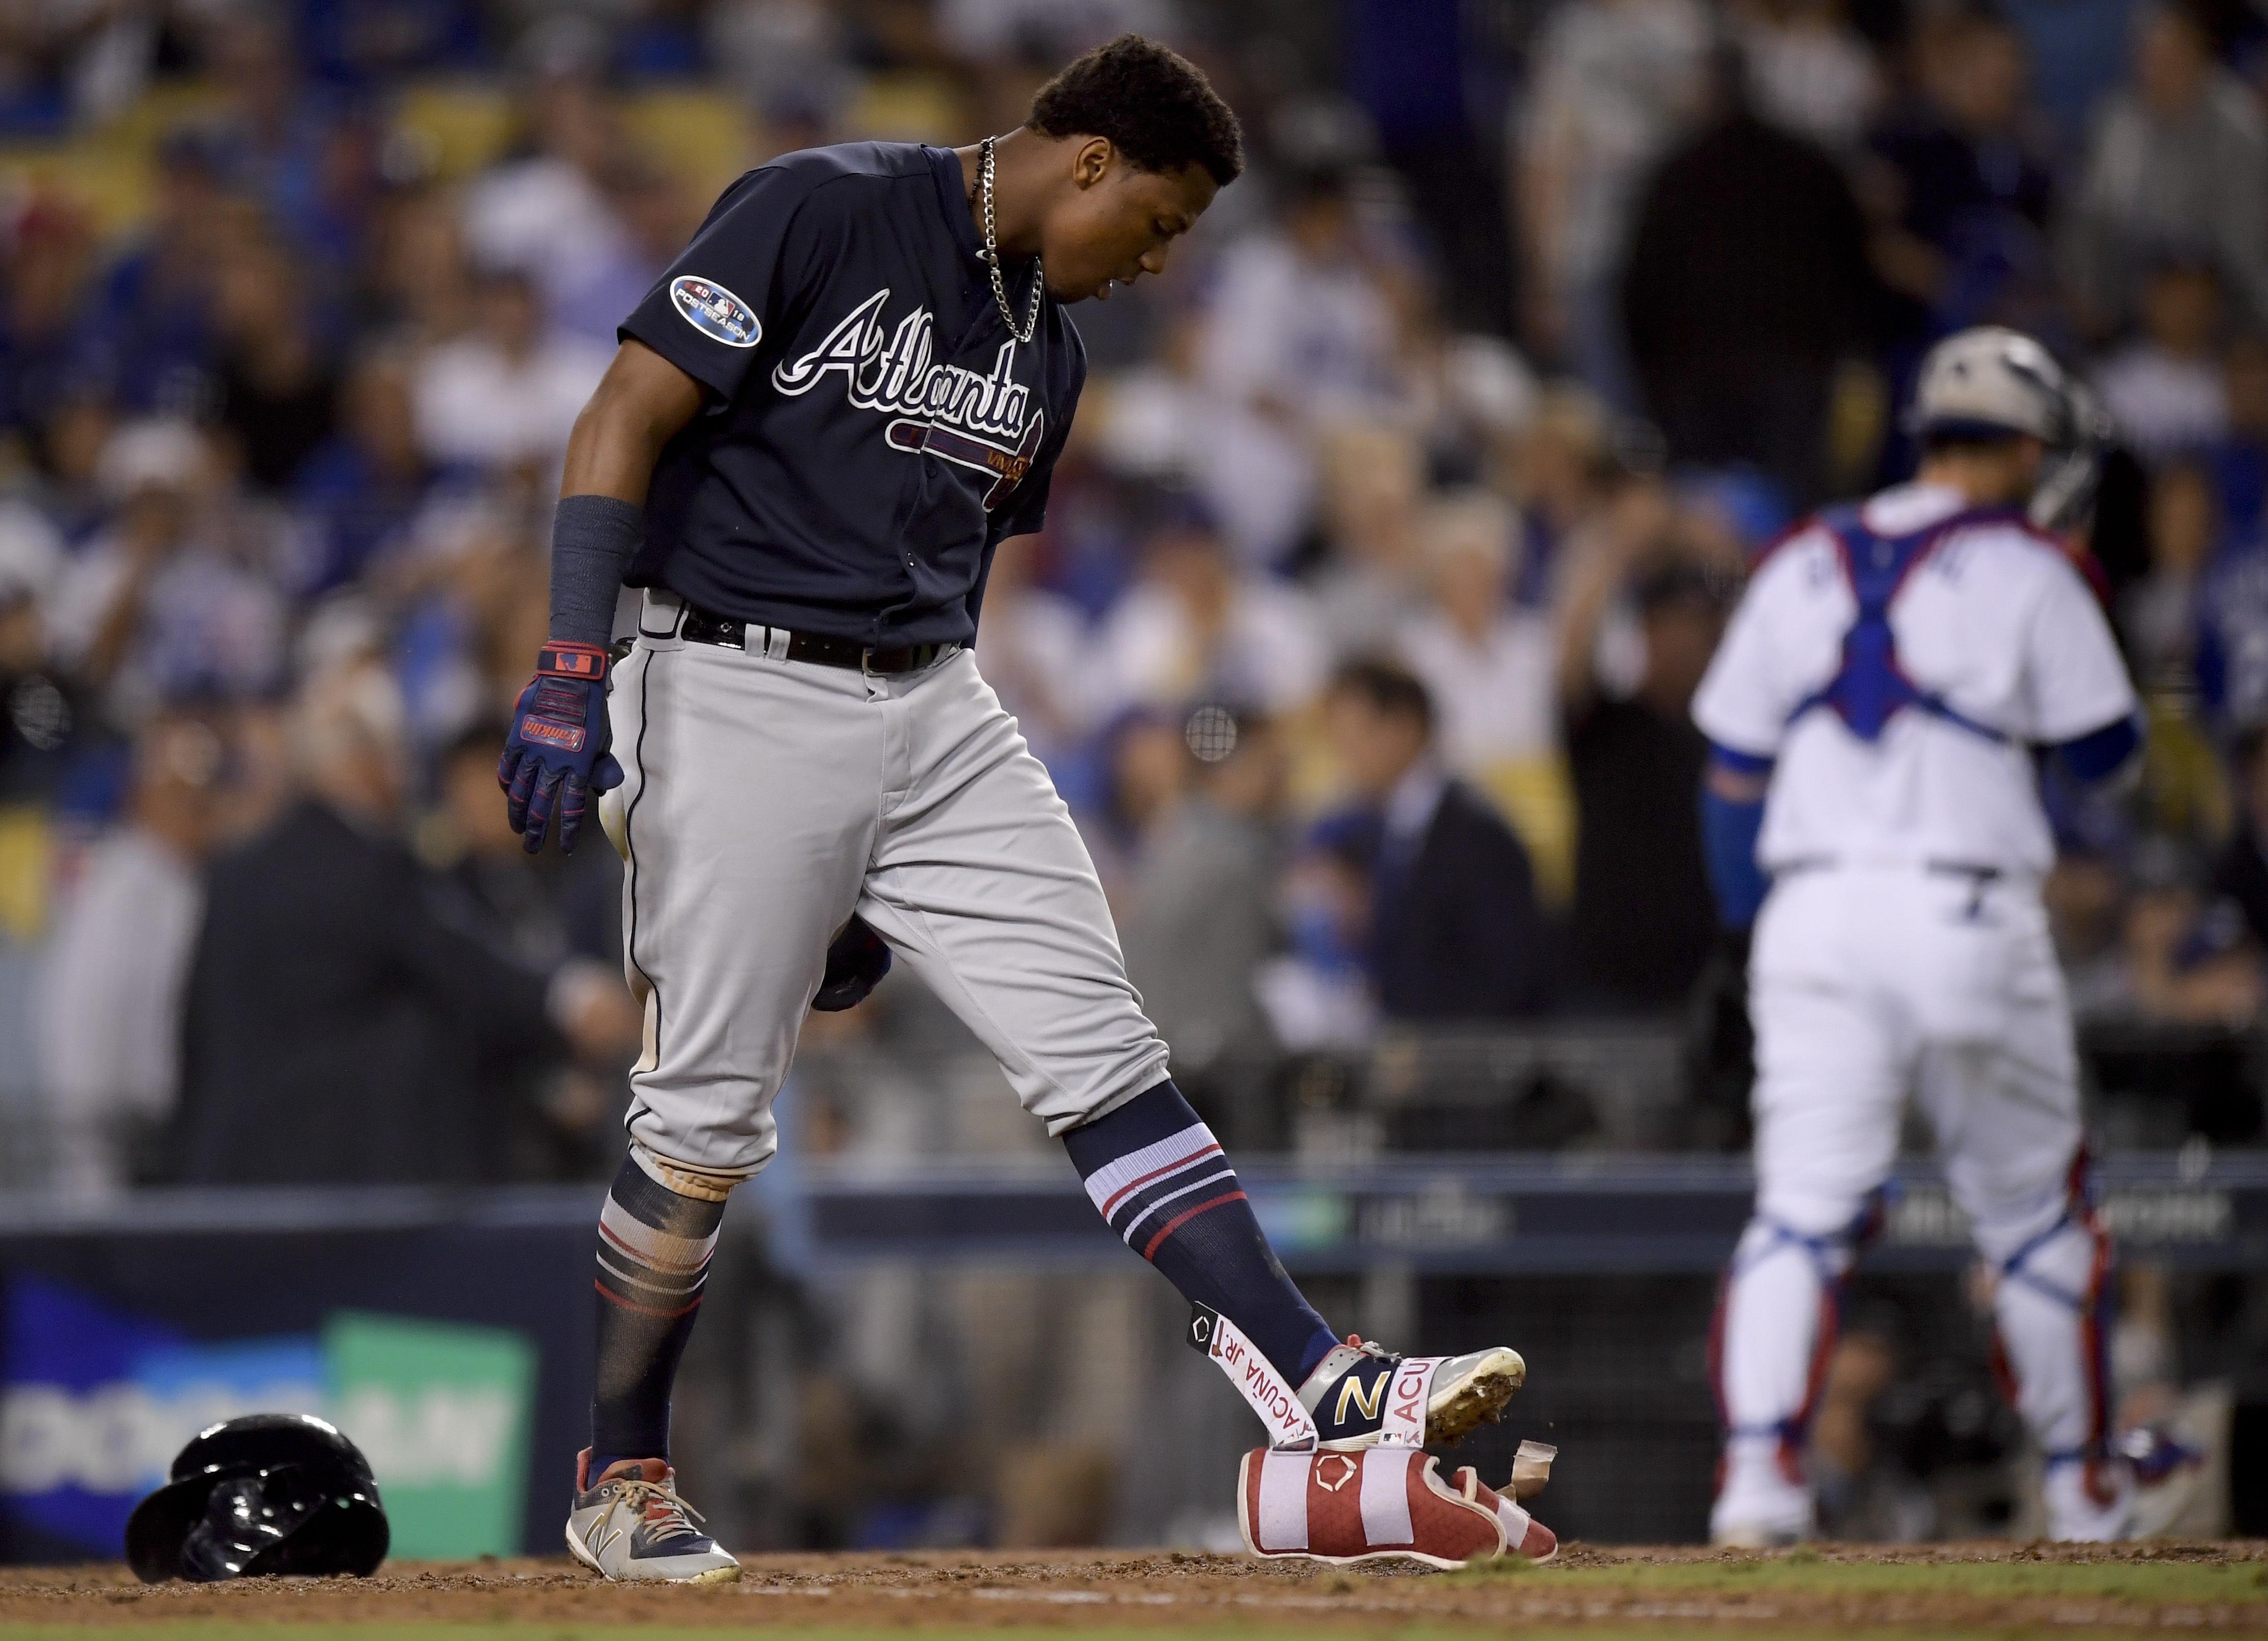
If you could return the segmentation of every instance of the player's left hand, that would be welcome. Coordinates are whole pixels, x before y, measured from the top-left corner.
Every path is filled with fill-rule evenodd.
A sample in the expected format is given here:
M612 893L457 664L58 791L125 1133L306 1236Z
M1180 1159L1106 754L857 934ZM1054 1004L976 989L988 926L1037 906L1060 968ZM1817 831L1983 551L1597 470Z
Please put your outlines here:
M519 698L498 769L498 781L507 795L509 821L529 854L539 853L556 810L562 853L572 853L591 795L611 790L623 780L623 771L609 753L610 737L604 680L609 663L608 651L599 646L556 639L542 646L534 676Z
M837 1012L849 1009L863 1000L888 972L892 962L891 950L865 921L854 916L829 947L822 982L811 1006L818 1012Z

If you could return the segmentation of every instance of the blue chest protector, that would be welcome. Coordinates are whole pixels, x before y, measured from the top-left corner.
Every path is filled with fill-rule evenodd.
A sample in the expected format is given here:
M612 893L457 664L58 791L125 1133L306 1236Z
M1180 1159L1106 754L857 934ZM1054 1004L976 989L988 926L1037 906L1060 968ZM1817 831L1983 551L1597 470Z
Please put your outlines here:
M1890 605L1911 575L1954 532L1982 524L2025 523L2021 509L1998 507L1965 509L1912 534L1882 536L1867 528L1857 508L1836 509L1821 516L1820 521L1836 538L1842 566L1857 603L1857 615L1843 639L1838 669L1822 687L1803 699L1788 715L1789 725L1817 708L1832 710L1857 738L1871 745L1878 741L1890 720L1903 710L1916 709L1998 744L2008 740L2000 732L1961 713L1941 698L1916 686L1900 665L1889 617Z

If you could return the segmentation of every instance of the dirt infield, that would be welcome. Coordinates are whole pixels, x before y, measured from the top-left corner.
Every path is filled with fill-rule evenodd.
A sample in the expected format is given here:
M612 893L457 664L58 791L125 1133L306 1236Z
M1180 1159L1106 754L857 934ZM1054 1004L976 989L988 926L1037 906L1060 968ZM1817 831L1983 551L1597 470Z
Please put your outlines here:
M742 1583L717 1590L606 1586L561 1560L392 1564L371 1580L260 1580L216 1586L141 1586L122 1568L0 1570L0 1632L26 1640L114 1624L178 1638L258 1633L273 1641L357 1625L358 1641L503 1631L567 1641L633 1630L822 1630L839 1641L854 1632L1021 1629L1082 1637L1169 1630L1258 1637L1325 1630L1373 1634L1423 1631L1654 1636L1704 1630L1714 1635L1826 1636L1867 1627L1934 1637L2162 1633L2170 1629L2268 1635L2268 1542L2073 1548L1994 1544L1892 1549L1832 1546L1767 1554L1571 1545L1553 1567L1505 1564L1452 1574L1345 1571L1181 1552L946 1553L749 1557Z

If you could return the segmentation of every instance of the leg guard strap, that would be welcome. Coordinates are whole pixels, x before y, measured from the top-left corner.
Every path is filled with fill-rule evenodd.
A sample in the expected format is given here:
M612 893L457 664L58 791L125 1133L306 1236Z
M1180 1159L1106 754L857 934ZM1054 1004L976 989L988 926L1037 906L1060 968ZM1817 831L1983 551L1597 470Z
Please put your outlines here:
M2088 1225L2081 1224L2073 1210L2069 1208L2051 1225L2028 1240L1999 1264L1999 1274L2003 1280L2016 1282L2074 1311L2085 1309L2092 1301L2089 1295L2072 1291L2028 1268L2034 1257L2068 1228L2076 1228L2088 1234L2095 1234Z

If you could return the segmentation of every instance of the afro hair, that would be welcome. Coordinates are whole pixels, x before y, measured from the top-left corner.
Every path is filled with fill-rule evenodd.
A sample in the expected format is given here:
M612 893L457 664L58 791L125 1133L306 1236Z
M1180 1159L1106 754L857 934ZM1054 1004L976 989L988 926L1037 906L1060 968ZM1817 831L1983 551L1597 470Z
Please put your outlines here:
M1202 166L1219 187L1236 180L1243 167L1242 137L1238 120L1197 66L1165 47L1130 32L1084 55L1064 68L1036 93L1027 127L1049 136L1095 136L1105 137L1137 167L1155 173L1171 173L1190 166Z

